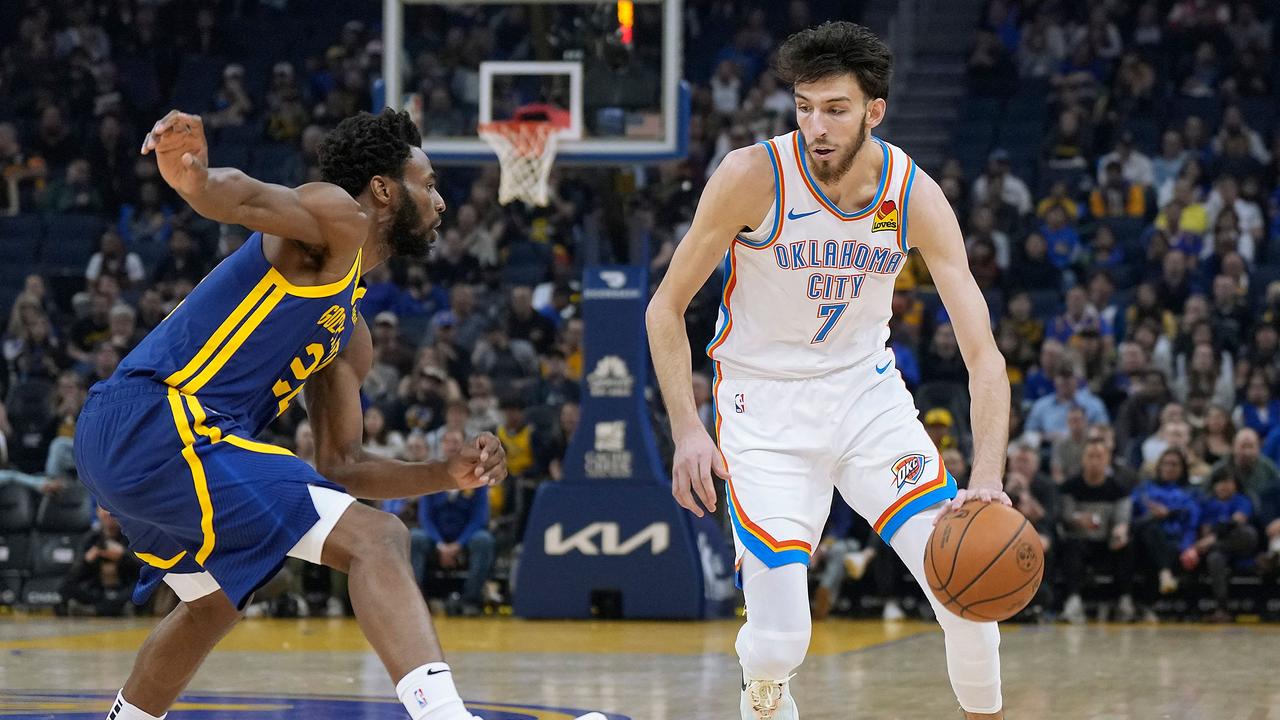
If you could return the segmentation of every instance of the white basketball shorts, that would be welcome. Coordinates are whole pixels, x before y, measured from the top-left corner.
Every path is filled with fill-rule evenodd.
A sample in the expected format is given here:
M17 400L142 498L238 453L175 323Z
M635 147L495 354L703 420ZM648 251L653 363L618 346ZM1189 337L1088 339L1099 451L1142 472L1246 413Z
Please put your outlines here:
M738 566L747 550L771 568L791 563L808 563L814 546L818 543L831 506L833 488L838 488L845 501L868 522L887 543L908 518L936 504L955 497L958 488L920 422L914 402L894 364L892 351L886 350L854 366L808 380L723 377L718 372L714 387L718 444L732 480L728 481L729 512L733 524Z

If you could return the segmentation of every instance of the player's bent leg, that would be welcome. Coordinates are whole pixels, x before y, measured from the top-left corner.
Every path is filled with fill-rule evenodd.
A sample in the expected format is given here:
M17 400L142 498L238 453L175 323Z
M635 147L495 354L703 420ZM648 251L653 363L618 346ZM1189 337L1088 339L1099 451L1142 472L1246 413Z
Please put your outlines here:
M744 555L741 570L748 619L739 632L735 646L739 656L743 675L742 716L744 720L797 720L798 712L789 690L789 679L805 658L811 637L811 621L808 601L807 566L794 562L771 569L749 552Z
M998 626L996 622L976 622L958 617L935 599L928 589L924 573L924 554L932 530L934 518L940 510L940 506L934 506L911 517L894 533L890 543L921 586L933 607L939 623L944 630L948 670L953 689L967 718L1003 718L1000 673L999 645L1000 641Z
M348 574L350 599L361 629L397 685L397 694L414 720L472 720L456 690L449 667L445 662L429 613L410 566L410 533L398 518L361 504L347 502L322 539L320 560L323 564ZM317 502L322 524L334 515ZM314 551L314 542L297 552L299 557Z
M132 672L113 706L112 720L148 720L162 717L185 688L213 647L234 627L242 615L207 573L167 574L164 581L173 588L182 602L156 626L138 652Z

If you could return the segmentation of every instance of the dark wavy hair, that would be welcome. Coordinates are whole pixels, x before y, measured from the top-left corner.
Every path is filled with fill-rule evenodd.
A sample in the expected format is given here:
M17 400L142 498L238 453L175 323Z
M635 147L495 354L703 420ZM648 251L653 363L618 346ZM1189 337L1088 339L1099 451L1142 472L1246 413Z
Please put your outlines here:
M882 98L888 100L893 55L886 43L867 27L851 22L839 21L826 23L792 34L779 48L774 69L780 80L789 85L812 82L843 74L853 74L869 99Z
M337 185L354 197L363 192L372 177L380 175L400 180L403 176L404 163L409 158L411 147L421 145L421 135L408 113L387 108L377 115L363 112L344 120L324 138L319 150L320 171L323 181Z

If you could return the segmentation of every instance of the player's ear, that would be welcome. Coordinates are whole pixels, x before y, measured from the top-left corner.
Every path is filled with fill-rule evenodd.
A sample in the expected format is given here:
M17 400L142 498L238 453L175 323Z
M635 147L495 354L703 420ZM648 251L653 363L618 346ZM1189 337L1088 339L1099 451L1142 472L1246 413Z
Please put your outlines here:
M876 98L867 103L866 114L866 121L869 128L873 128L877 127L883 122L887 109L887 102L882 98Z
M391 203L392 191L391 184L385 177L374 175L369 182L369 188L374 199L380 203L388 205Z

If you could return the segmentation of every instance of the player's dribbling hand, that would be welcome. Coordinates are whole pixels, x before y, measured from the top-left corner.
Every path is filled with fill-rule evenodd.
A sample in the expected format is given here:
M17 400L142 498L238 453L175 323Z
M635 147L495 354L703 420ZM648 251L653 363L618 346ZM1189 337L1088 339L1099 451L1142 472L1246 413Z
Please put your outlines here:
M487 432L479 435L470 446L465 447L453 456L447 459L449 475L460 489L472 489L500 484L507 476L505 450L496 436Z
M1013 503L1008 495L998 485L975 484L971 482L970 488L958 490L956 497L944 504L941 510L934 519L935 526L948 515L959 508L966 502L976 500L983 502L999 502L1012 508Z
M716 496L712 473L726 481L730 477L722 455L706 431L699 427L676 438L676 445L672 473L672 494L679 504L701 518L705 513L699 505L694 495L708 511L714 512L716 508Z
M142 155L155 151L159 171L166 182L181 194L194 194L203 189L208 175L208 150L201 117L173 110L155 124L144 140L141 150Z

